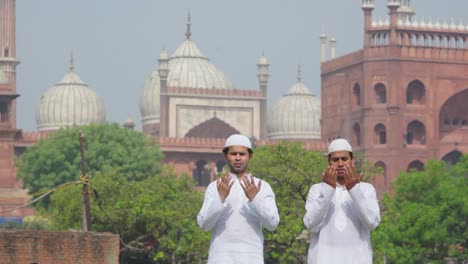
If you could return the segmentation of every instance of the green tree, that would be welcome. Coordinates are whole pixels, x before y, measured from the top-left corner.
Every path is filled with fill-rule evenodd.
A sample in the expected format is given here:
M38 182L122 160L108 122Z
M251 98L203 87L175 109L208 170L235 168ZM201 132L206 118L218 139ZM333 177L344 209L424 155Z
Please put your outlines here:
M327 165L328 157L320 152L305 150L303 143L297 142L280 142L279 144L270 146L263 146L255 148L253 157L250 163L249 168L253 175L269 182L275 194L277 206L280 214L280 223L276 231L272 232L265 231L265 250L266 254L265 259L265 263L306 263L306 259L309 235L304 229L304 225L302 219L305 213L305 204L309 190L312 185L321 181L321 175ZM354 153L358 172L364 172L365 179L369 179L371 174L375 173L376 169L372 167L368 161L359 153Z
M122 128L115 124L105 124L103 125L93 125L63 129L59 130L30 148L17 160L18 177L23 179L24 188L28 189L30 194L36 194L48 191L64 183L80 180L81 171L79 133L80 129L84 132L86 140L85 152L87 173L91 178L101 171L112 170L120 173L130 181L140 181L150 176L158 174L161 170L162 153L155 142L139 132ZM49 200L47 197L34 204L37 208L47 208Z
M117 230L126 246L121 246L121 263L162 263L166 264L185 263L197 263L201 260L206 260L209 242L209 234L205 233L197 226L196 217L199 209L196 205L201 204L203 193L196 190L193 180L186 176L177 176L167 168L163 168L162 174L149 177L141 182L131 182L121 173L113 171L101 173L90 181L94 195L91 196L92 231L113 232ZM51 196L50 217L56 229L81 228L81 188L72 186L72 187L58 191Z
M468 155L464 155L460 161L452 167L448 169L443 161L429 161L423 171L414 171L407 173L402 173L397 179L393 187L395 191L393 197L386 195L383 200L384 214L380 225L374 233L372 238L374 246L375 263L381 263L384 255L389 263L443 263L444 257L453 257L462 260L468 259L467 243L468 233L466 224L468 217L468 201L466 180L468 176Z

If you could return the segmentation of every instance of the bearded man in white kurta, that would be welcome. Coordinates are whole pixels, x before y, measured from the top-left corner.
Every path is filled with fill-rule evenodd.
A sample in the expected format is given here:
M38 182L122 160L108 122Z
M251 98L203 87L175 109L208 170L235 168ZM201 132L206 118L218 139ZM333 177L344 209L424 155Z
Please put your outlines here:
M275 230L279 222L279 216L275 201L275 196L269 184L264 181L254 177L247 171L248 163L252 155L251 141L245 136L236 134L231 136L227 139L223 152L230 169L230 173L226 174L220 179L209 184L205 194L203 205L197 217L199 226L205 231L212 230L212 234L208 260L208 264L264 264L262 226L271 231Z
M372 264L372 252L370 242L370 231L377 227L380 221L380 212L374 187L368 183L360 182L362 175L358 175L355 170L354 161L351 145L344 139L336 139L330 143L328 151L328 166L322 175L323 182L313 185L309 191L306 206L306 213L303 219L305 226L312 233L308 253L308 264Z

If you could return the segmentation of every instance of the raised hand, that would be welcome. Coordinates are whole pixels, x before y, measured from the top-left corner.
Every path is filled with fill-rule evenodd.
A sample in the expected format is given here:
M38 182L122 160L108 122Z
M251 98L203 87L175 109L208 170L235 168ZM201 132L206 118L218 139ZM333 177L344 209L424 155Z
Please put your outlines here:
M232 177L229 173L225 173L221 178L217 180L217 187L220 198L223 203L229 194L232 186L234 183L234 181L232 181Z
M242 182L241 186L243 189L245 194L248 198L251 202L252 201L260 190L261 188L261 180L258 181L258 185L256 187L254 180L254 179L250 174L243 177L242 178Z
M328 165L327 169L322 173L322 180L329 185L334 188L336 188L337 176L337 174L336 169L334 165Z
M345 164L344 163L345 171L345 185L347 190L351 190L354 186L360 182L363 176L363 174L357 174L355 170L354 164L349 165Z

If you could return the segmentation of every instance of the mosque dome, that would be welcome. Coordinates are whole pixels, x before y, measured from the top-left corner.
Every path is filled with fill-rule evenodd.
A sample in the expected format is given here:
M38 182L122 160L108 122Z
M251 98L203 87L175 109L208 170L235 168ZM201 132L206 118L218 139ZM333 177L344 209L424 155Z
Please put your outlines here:
M227 78L225 74L221 71L204 56L195 43L191 39L191 35L190 28L191 24L189 15L187 25L186 40L180 45L169 59L169 72L167 82L168 87L186 87L197 88L220 89L232 89L232 82Z
M297 82L289 89L288 94L284 96L277 102L273 106L270 110L268 117L268 133L269 139L275 140L316 139L321 139L321 126L320 128L321 108L320 98L312 94L304 83L302 83L300 69L299 67Z
M140 111L142 116L142 120L143 124L147 124L158 123L160 122L160 81L159 74L157 69L155 69L146 80L144 86L143 91L140 97Z
M44 93L37 108L36 117L37 127L39 131L53 130L57 130L63 127L75 125L84 125L94 123L101 123L105 122L105 107L103 102L89 86L81 81L79 77L74 70L73 63L71 63L70 71L63 77L63 79Z
M160 61L168 61L168 66L167 87L185 87L196 88L219 89L232 89L232 84L228 77L205 57L195 43L191 39L191 34L190 29L191 23L189 17L187 24L186 40L176 49L174 53L170 57L164 49L160 56ZM140 99L140 110L142 117L143 124L159 123L160 113L160 78L158 73L158 69L155 69L146 80Z

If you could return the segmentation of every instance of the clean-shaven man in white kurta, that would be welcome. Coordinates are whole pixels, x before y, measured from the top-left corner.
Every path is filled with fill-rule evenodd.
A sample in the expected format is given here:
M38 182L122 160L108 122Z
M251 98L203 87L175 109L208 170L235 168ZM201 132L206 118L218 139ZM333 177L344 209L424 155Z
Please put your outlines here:
M230 173L226 174L220 179L209 184L206 191L202 207L197 217L199 226L205 231L212 231L208 260L208 264L263 264L263 239L262 227L274 232L279 222L279 216L273 191L268 183L252 176L247 170L249 161L252 156L251 141L245 136L236 134L229 137L226 141L223 152L230 169Z
M358 175L355 170L354 161L351 145L344 139L336 139L330 143L328 151L328 166L322 175L323 182L313 185L309 191L306 206L306 213L303 219L305 226L312 233L308 253L308 264L372 264L372 251L370 241L370 231L377 227L380 221L380 212L374 187L370 183L360 182L362 175Z

